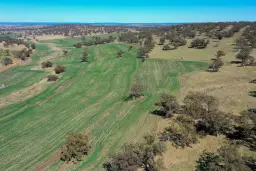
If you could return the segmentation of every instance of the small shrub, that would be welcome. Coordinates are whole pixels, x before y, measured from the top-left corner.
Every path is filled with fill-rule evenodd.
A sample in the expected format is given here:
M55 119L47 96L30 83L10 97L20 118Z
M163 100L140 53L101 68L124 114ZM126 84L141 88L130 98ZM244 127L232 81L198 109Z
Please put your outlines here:
M128 51L131 51L133 47L134 46L129 46Z
M8 58L4 58L2 62L4 66L5 65L6 66L12 64L12 62L13 64L12 59Z
M82 43L78 42L80 43L76 43L74 46L74 47L79 48L83 47L82 46Z
M135 84L131 87L131 88L129 97L133 99L140 97L144 95L143 90L144 92L144 86L143 85Z
M59 73L65 72L65 67L61 65L57 65L59 66L56 66L54 70L56 74L61 74Z
M87 56L83 56L81 59L81 62L88 62L88 57Z
M55 81L59 78L55 75L48 75L47 79L48 78L47 82L48 80L50 82L51 81Z
M216 57L219 58L226 55L224 51L220 50L216 52Z
M66 55L67 55L68 51L67 50L63 50L63 54Z
M117 53L118 58L119 57L123 57L121 56L125 53L121 50L120 49Z
M176 47L172 45L164 45L162 49L162 50L166 51L167 50L172 50L176 49Z
M53 66L52 62L48 61L42 63L42 68L48 68Z
M219 70L224 64L221 58L217 58L217 60L216 58L210 66L209 65L208 71L216 72L220 71Z
M73 161L75 164L77 161L81 161L85 155L88 155L89 149L90 148L88 140L88 136L80 133L78 134L71 134L67 139L67 141L63 148L61 150L61 159L68 162L71 161Z

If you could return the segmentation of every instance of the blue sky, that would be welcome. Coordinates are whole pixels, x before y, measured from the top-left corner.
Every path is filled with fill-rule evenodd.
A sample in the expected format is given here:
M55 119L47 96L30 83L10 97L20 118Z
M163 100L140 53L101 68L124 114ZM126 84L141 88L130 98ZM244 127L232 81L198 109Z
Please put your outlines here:
M139 23L144 22L144 23L161 22L193 22L226 21L237 21L241 20L252 21L256 21L256 0L176 0L108 0L30 0L0 0L0 22L8 22L12 21L25 22L35 22L33 21L42 22L119 22L128 23L135 22Z

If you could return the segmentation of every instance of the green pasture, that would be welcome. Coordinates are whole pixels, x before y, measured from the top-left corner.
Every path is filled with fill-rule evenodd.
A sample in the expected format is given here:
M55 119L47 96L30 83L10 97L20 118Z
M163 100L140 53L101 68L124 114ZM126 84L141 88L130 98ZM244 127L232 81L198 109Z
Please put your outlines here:
M64 64L67 69L61 78L55 83L50 85L45 91L34 97L23 102L4 107L0 111L0 128L1 132L0 145L0 152L1 156L0 161L2 170L35 170L49 161L52 156L56 155L63 144L68 133L75 132L87 132L90 138L92 147L89 155L85 157L84 161L79 162L75 168L71 166L68 170L81 170L85 168L88 170L102 170L102 163L107 160L108 154L118 151L123 144L127 142L137 141L141 136L154 129L156 118L148 112L154 109L154 103L162 93L174 93L178 91L180 86L178 78L181 74L207 68L207 63L198 62L178 61L170 61L158 59L148 59L143 63L136 57L137 49L128 50L129 45L123 44L106 44L92 47L89 50L89 63L80 63L83 50L74 48L70 50L67 56L61 56L55 59L55 63ZM13 85L5 89L0 89L0 94L6 95L16 90L24 87L45 77L45 71L36 72L28 69L49 52L43 43L41 49L33 58L33 63L28 66L17 67L6 71L0 74L0 80L7 84ZM145 88L145 97L134 101L124 101L129 93L130 88L133 83L143 84ZM64 48L72 46L79 38L66 39L61 43L57 40L46 41L49 43L55 43ZM61 161L54 161L45 170L56 170L64 163ZM125 52L122 58L118 58L116 52L121 49Z

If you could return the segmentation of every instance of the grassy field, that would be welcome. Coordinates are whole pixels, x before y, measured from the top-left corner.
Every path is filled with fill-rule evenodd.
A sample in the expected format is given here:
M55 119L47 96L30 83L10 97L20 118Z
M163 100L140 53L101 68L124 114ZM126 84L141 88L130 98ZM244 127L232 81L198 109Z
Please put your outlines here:
M75 166L65 166L72 170L80 170L85 168L88 170L102 170L102 163L106 160L108 155L118 150L126 142L136 141L147 132L155 129L159 118L148 113L154 108L154 103L163 92L174 93L178 92L180 87L179 78L182 74L206 68L208 64L201 62L175 61L169 61L158 59L149 59L142 63L136 56L137 49L128 52L127 50L129 45L121 44L110 44L94 46L89 49L89 63L81 63L80 60L83 50L72 48L74 42L78 42L77 37L73 39L56 40L46 41L49 43L57 43L59 48L69 48L70 50L67 56L60 56L54 60L55 64L62 64L66 66L67 70L57 82L51 85L41 93L25 101L0 108L0 121L1 137L0 154L5 157L0 159L1 166L3 170L35 170L39 168L50 170L63 170L63 162L58 160L54 159L63 144L68 133L73 132L81 132L88 133L91 141L92 147L89 154L84 161L80 162ZM12 68L0 74L0 80L12 86L0 90L2 97L6 96L12 92L25 87L42 79L47 74L43 71L31 71L29 68L33 67L41 57L48 55L43 53L48 53L46 44L42 44L41 48L42 52L37 55L33 56L33 63L29 65ZM145 85L145 97L134 101L125 101L132 83L139 83ZM117 58L117 51L121 49L125 51L123 58Z

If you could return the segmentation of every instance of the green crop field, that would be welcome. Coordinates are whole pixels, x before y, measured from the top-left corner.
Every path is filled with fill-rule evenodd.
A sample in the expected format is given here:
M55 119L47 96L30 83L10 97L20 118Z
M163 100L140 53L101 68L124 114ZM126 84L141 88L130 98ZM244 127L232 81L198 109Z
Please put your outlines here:
M35 170L46 163L51 163L44 169L49 170L57 170L64 162L57 160L51 162L51 156L56 155L63 144L68 133L75 132L88 132L92 147L88 156L74 167L70 166L69 170L80 170L84 168L88 170L102 170L102 163L107 160L108 154L119 150L122 145L126 142L136 141L142 136L154 128L157 120L154 115L148 114L150 110L154 109L154 103L162 93L174 93L179 91L179 83L178 78L181 74L198 70L205 69L208 65L202 62L176 61L156 59L148 59L143 63L136 57L137 49L128 50L129 45L123 44L107 44L103 45L99 45L89 48L89 63L81 63L80 59L82 55L83 49L70 48L68 55L59 57L54 60L55 64L61 64L65 65L67 70L59 80L50 86L43 92L25 101L0 108L0 119L1 139L0 137L1 170ZM38 81L46 76L45 71L33 71L28 69L36 64L39 59L49 53L46 44L39 44L39 51L34 55L32 64L24 66L18 66L0 73L0 81L11 85L5 89L0 89L1 96L5 96ZM143 84L145 88L145 97L134 101L124 101L129 93L130 88L133 83ZM77 38L72 39L56 40L47 43L57 43L60 48L72 47ZM125 52L122 58L118 58L116 52L121 49Z

